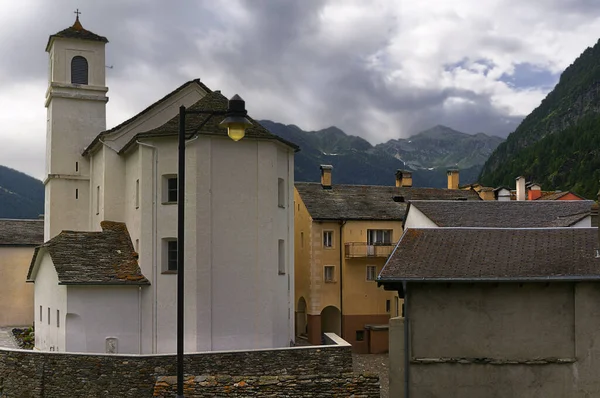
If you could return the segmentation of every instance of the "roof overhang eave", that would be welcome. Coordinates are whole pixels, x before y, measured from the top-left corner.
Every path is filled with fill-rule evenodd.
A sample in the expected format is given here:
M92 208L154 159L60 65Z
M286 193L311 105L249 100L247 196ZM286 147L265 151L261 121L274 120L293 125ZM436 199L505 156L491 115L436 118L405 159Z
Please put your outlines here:
M379 286L389 284L396 284L405 282L434 283L521 283L530 282L534 283L555 282L600 282L600 274L587 276L583 275L563 276L550 276L528 277L495 277L473 278L380 278L376 279Z

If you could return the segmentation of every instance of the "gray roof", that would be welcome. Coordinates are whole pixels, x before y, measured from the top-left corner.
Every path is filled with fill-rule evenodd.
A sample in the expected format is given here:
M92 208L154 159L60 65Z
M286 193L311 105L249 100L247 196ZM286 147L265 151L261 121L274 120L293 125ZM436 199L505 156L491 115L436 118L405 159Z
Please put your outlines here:
M37 246L43 243L44 239L44 220L12 219L0 219L0 246Z
M96 41L104 43L108 43L108 39L105 37L96 34L83 28L80 22L77 16L76 20L72 26L61 31L55 34L50 36L46 48L47 52L51 43L54 38L64 38L84 40L92 41Z
M134 250L130 236L124 223L104 221L101 224L103 232L92 232L64 231L44 244L36 248L27 277L28 281L35 281L34 270L37 258L42 250L46 250L50 255L58 276L59 284L116 285L146 285L150 283L141 272L137 261L138 255Z
M568 227L591 215L591 209L593 201L470 201L411 201L408 210L414 206L440 227L492 227L497 228L556 227Z
M417 199L454 199L479 200L477 193L473 191L463 190L453 190L434 188L414 188L387 186L353 185L346 185L342 184L332 185L332 189L323 189L320 183L296 182L295 187L313 219L322 220L403 220L408 200Z
M187 109L190 111L198 110L219 112L221 114L195 114L191 113L186 115L186 134L191 134L199 126L203 126L197 133L202 135L227 136L227 129L218 126L224 118L228 107L228 99L218 91L212 91ZM170 120L161 126L149 131L136 134L131 140L127 142L120 152L123 153L139 139L143 138L158 137L177 137L179 129L179 113ZM254 125L246 130L246 138L272 140L278 141L296 150L300 148L296 145L272 133L250 117L246 116Z
M511 229L490 228L486 229L468 228L430 228L428 229L407 229L378 277L378 282L419 281L431 282L452 281L585 280L600 279L600 258L595 258L595 251L599 247L597 228L549 228L537 229L533 228Z

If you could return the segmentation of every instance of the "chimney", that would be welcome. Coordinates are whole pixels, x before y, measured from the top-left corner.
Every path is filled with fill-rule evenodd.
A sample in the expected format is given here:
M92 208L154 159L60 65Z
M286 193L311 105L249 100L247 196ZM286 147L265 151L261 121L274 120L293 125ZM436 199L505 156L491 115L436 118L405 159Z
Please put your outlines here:
M412 187L412 173L411 171L398 169L396 172L396 187Z
M526 200L526 188L525 186L526 182L524 177L520 176L516 178L516 200L518 201L522 201Z
M527 191L528 200L535 200L539 199L542 195L542 193L541 186L535 183L532 183L529 188L528 193Z
M332 189L332 170L333 166L331 165L320 165L321 175L321 184L323 189Z
M458 189L459 187L459 170L457 169L449 169L447 172L447 182L448 180L447 187L449 189Z

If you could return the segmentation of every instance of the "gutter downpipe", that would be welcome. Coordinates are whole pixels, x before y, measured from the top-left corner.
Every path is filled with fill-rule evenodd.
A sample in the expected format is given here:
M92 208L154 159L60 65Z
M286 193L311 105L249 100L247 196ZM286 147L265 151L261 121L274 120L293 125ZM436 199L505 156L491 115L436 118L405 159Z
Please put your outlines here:
M339 245L340 267L340 332L341 338L344 338L343 307L343 262L344 264L343 257L343 228L347 221L342 219L340 223L339 236Z
M138 286L138 329L139 327L138 336L138 354L142 355L142 301L141 303L142 297L142 285Z
M410 355L409 348L410 350L409 337L409 308L408 301L407 282L405 279L402 283L404 298L404 363L404 393L404 398L409 398L410 392L409 386L410 366Z
M152 255L153 259L152 270L152 285L153 289L152 312L153 323L152 334L152 353L157 353L157 247L158 243L157 230L157 217L158 195L158 148L155 146L135 140L137 144L143 146L151 148L153 151L153 207L152 234L153 244Z

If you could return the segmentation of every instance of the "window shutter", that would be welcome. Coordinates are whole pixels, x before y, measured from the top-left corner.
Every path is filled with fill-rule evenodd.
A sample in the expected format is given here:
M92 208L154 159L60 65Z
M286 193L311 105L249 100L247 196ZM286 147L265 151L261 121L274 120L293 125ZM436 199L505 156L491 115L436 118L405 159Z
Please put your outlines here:
M88 62L84 57L80 56L74 56L71 62L71 84L79 84L88 85Z

